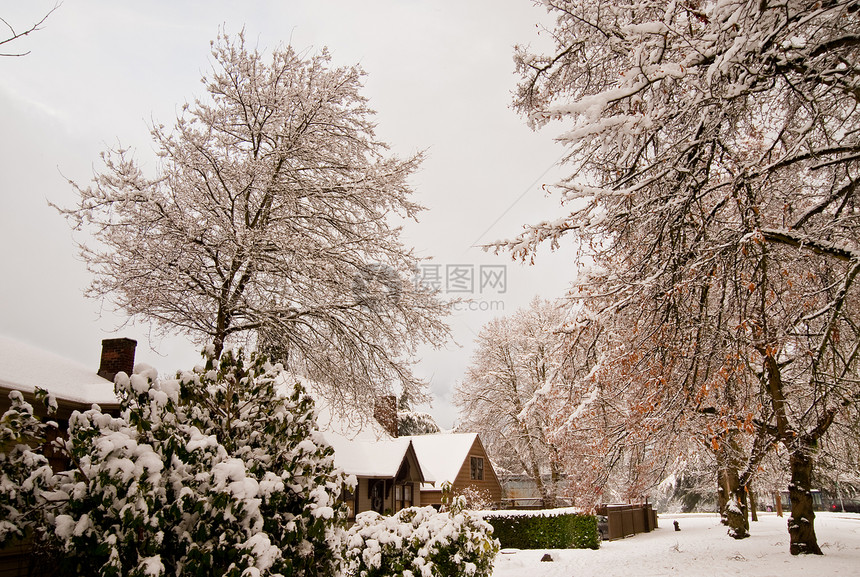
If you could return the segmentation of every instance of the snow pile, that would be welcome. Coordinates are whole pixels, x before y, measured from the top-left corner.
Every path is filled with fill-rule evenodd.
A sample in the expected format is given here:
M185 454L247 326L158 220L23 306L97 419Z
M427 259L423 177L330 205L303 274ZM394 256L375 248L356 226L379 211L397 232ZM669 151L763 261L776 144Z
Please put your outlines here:
M446 577L452 575L472 577L487 577L491 574L493 561L499 549L498 542L490 537L492 527L475 514L455 508L449 512L438 512L431 507L401 509L395 516L384 517L372 511L357 515L355 524L347 534L345 555L347 575L366 577L387 577L393 575L408 577Z
M97 408L70 417L68 439L57 447L70 460L71 470L54 474L40 451L51 425L39 422L20 394L12 395L13 404L0 423L0 540L0 547L9 538L35 534L38 548L54 552L62 560L56 574L119 575L264 575L324 576L338 573L346 508L338 500L346 479L335 470L332 451L318 432L313 401L299 384L285 394L277 393L274 384L282 373L281 365L271 366L263 357L227 352L218 360L209 357L206 367L180 374L177 379L159 379L154 368L139 364L131 376L119 374L115 382L122 409L120 418L103 413Z
M551 550L502 550L494 566L493 577L615 577L676 575L687 577L743 577L758 576L807 577L811 575L856 575L860 545L860 515L817 513L815 521L816 531L824 556L790 556L788 547L787 518L760 512L758 522L751 523L751 537L740 541L727 537L718 514L684 514L660 517L660 527L653 532L639 534L631 538L603 542L599 550L581 549ZM554 562L540 562L547 551L552 557ZM672 520L678 520L681 530L677 532L672 529Z

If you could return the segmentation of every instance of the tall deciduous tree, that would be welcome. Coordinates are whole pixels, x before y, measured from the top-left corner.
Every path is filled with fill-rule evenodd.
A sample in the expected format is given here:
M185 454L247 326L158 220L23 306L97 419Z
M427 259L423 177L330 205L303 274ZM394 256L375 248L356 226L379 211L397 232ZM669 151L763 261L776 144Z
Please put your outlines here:
M555 244L568 233L599 267L579 280L582 295L601 318L635 311L637 344L648 343L653 362L681 355L689 370L661 374L662 385L702 408L728 415L727 424L750 421L786 447L790 455L792 515L789 521L791 553L819 553L810 496L812 468L818 443L843 407L857 401L860 330L857 320L860 223L858 196L860 153L860 5L853 0L823 2L799 0L777 3L757 0L624 2L547 0L544 4L559 18L552 32L556 50L546 57L519 48L516 58L522 78L515 104L536 128L558 119L569 127L559 138L570 147L566 162L572 173L558 188L572 211L564 218L529 227L520 238L497 245L525 258L544 240ZM726 394L706 399L721 370L729 371ZM736 413L746 399L761 398L764 412ZM665 352L659 346L667 327L674 342Z
M374 136L373 112L361 92L363 72L357 67L332 67L327 51L306 58L289 47L278 48L269 57L246 46L243 34L233 39L222 33L212 45L212 70L202 78L208 95L184 106L172 130L157 124L151 132L158 158L155 174L148 174L128 149L103 152L104 167L87 187L74 184L80 198L75 207L61 210L76 229L92 230L97 242L81 245L83 255L95 277L88 295L109 299L128 314L152 322L166 331L182 331L202 342L214 342L217 356L227 340L249 335L293 370L314 378L330 401L351 405L372 402L376 392L397 384L420 400L423 385L411 373L410 362L416 346L425 342L439 344L447 335L446 306L431 293L421 291L409 282L418 263L410 250L401 243L395 219L413 219L422 208L412 201L408 177L420 165L420 154L403 160L387 153L387 145Z
M547 437L551 413L544 394L548 391L554 368L554 353L559 341L555 332L563 322L564 312L551 301L535 299L528 308L519 311L512 316L495 319L486 325L477 337L476 351L463 381L457 384L454 401L460 411L460 430L479 430L488 451L495 461L507 468L520 469L534 481L544 501L550 503L555 500L560 483L561 467L556 448Z

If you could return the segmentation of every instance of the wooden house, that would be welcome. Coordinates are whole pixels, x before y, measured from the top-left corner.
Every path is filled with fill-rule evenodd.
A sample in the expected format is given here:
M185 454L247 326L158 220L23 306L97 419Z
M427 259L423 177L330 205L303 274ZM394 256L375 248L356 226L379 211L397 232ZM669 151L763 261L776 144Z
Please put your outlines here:
M34 392L37 387L47 390L56 398L58 406L56 420L62 425L74 410L87 410L96 403L105 411L117 410L120 406L114 391L113 378L117 372L124 371L131 375L134 363L136 341L124 338L103 340L100 367L97 372L81 364L4 336L0 336L0 415L10 408L9 392L13 390L20 391L26 401L33 404L35 413L44 415L44 409L35 402Z
M469 488L481 492L493 503L500 503L502 496L502 491L500 481L477 433L440 433L438 434L404 437L413 443L418 460L426 474L433 479L421 485L421 505L439 506L442 502L442 485L446 482L450 482L454 493L458 494Z
M36 401L34 394L36 387L46 390L53 395L57 403L57 410L51 419L57 422L61 431L68 429L68 420L72 412L88 410L95 403L107 412L119 411L119 403L114 391L113 378L117 372L124 371L131 374L134 362L136 341L124 338L103 340L100 368L96 371L70 360L4 336L0 336L0 416L11 407L10 391L19 391L27 402L33 406L34 413L43 417L48 413L45 407ZM39 558L32 555L30 542L25 541L12 543L0 550L0 577L15 577L27 575L51 575L51 569L38 566ZM65 469L68 463L65 459L54 457L49 448L44 451L55 470Z
M355 514L372 510L382 514L390 514L404 508L420 505L420 486L428 480L424 475L411 441L404 438L395 439L363 440L349 439L337 434L324 433L325 438L335 450L335 464L347 474L355 477L356 487L354 492L346 496L346 502L350 509L350 517L354 518Z
M358 513L372 510L382 514L390 514L403 508L420 505L420 485L429 481L418 460L412 442L407 438L396 438L396 400L393 396L378 398L373 415L365 415L355 411L334 408L317 392L314 383L298 378L316 399L317 422L323 436L335 451L335 465L347 475L355 477L356 487L354 492L346 496L346 501L350 508L350 519Z
M335 451L335 464L349 475L355 475L358 485L355 494L347 497L353 514L373 510L382 513L391 513L410 506L442 506L442 484L450 482L455 495L470 487L481 493L492 503L501 503L502 491L499 479L477 433L454 434L450 433L397 437L397 422L391 417L396 414L396 400L392 397L383 397L378 400L373 418L351 415L347 418L332 413L324 400L318 402L318 423L324 436ZM313 385L305 384L312 390Z

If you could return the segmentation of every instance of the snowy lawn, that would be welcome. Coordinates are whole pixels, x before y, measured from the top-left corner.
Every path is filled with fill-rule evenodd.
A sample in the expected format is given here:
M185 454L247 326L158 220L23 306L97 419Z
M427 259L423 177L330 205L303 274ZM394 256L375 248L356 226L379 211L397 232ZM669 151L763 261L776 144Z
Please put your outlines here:
M498 554L492 577L654 577L672 575L691 577L705 576L782 577L822 577L835 575L854 576L860 574L860 514L817 513L815 523L816 531L824 556L792 557L788 552L787 515L781 519L772 513L759 513L759 522L751 523L751 538L739 541L729 538L717 515L660 515L658 530L625 539L602 543L600 550L525 550ZM555 562L540 562L541 556L550 552ZM672 520L678 520L681 532L674 532Z

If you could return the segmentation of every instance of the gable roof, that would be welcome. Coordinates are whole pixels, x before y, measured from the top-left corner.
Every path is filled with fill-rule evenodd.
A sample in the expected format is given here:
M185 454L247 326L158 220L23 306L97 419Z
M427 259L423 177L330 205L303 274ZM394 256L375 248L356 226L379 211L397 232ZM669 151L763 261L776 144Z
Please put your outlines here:
M286 393L295 381L299 381L314 399L317 416L317 425L323 437L334 450L335 465L345 473L358 477L395 478L407 457L411 453L418 470L418 476L423 483L430 480L418 460L411 442L408 438L393 438L377 420L369 415L362 414L356 407L335 407L322 394L315 382L296 374L284 372L280 378L281 382L277 386Z
M434 489L441 490L442 483L447 482L453 483L464 464L471 449L478 437L477 433L438 433L434 434L403 437L401 439L409 439L413 444L419 462L426 475L434 482Z
M346 474L350 474L360 477L395 478L400 470L403 463L409 453L415 454L413 446L410 440L405 438L382 440L360 440L352 439L330 432L322 432L325 438L334 450L335 465L343 470ZM418 478L425 483L431 481L423 470L416 455L415 461L418 468Z
M113 383L100 376L93 370L79 363L4 336L0 336L0 389L15 390L31 394L39 387L46 390L58 399L86 405L95 403L102 405L118 405Z

